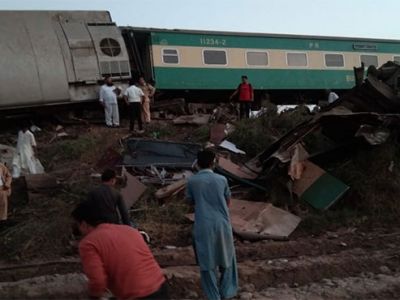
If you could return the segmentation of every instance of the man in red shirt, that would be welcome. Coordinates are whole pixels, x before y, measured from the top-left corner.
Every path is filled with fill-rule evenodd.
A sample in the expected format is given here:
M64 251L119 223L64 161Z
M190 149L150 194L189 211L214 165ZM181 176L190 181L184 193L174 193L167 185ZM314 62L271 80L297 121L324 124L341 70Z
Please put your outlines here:
M166 280L162 271L140 233L135 229L129 226L105 223L105 219L94 201L90 201L81 202L72 213L72 217L78 222L79 228L84 237L79 244L79 250L84 272L88 278L89 282L89 295L95 299L99 299L106 294L109 289L117 299L169 299Z
M245 74L240 78L242 79L242 83L238 85L237 89L235 91L230 97L230 99L231 99L238 94L239 94L240 111L240 118L249 118L250 113L251 103L254 99L254 91L251 84L248 82L248 78Z

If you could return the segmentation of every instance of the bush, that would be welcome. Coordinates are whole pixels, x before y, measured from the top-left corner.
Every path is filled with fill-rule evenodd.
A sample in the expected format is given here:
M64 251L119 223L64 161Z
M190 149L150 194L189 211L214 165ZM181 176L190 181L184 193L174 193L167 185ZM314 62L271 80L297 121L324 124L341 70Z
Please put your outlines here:
M255 156L266 149L270 145L297 125L311 118L307 107L303 106L300 106L293 110L287 111L277 115L277 107L271 103L266 106L266 112L261 115L260 117L252 119L246 119L239 121L236 125L235 131L228 137L230 141L236 144L239 148L243 150L251 157Z
M351 187L349 195L345 198L343 202L346 206L350 205L356 209L377 216L400 215L400 202L399 198L400 192L400 143L394 138L384 144L379 146L369 147L360 149L350 160L335 165L330 168L333 175L339 178Z

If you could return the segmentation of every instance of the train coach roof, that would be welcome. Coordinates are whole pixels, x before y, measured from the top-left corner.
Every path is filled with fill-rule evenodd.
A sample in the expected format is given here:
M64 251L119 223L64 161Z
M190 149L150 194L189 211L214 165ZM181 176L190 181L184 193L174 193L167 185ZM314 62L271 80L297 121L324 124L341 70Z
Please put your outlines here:
M0 10L0 18L5 17L9 17L13 15L25 18L48 17L59 17L66 18L72 20L83 20L94 23L101 22L111 22L111 15L109 11L101 10L95 11L97 10Z
M152 28L125 26L119 26L123 30L130 30L138 32L158 32L190 34L202 34L219 35L232 36L255 37L266 37L281 38L304 39L333 40L354 41L377 42L400 43L400 40L392 39L365 38L357 37L347 37L329 36L307 35L284 34L274 33L234 32L235 31L211 31L203 30L181 29L172 29Z

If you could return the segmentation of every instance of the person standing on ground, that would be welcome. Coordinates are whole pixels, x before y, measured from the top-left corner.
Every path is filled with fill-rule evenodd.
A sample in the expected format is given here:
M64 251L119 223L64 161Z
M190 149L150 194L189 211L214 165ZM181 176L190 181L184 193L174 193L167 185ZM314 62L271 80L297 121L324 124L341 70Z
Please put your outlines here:
M33 133L29 129L29 125L26 123L18 133L17 145L16 150L17 148L16 154L13 159L13 177L19 177L21 173L36 174L43 173L43 167L39 161L36 156L36 148L37 146L35 137Z
M0 222L3 222L7 220L8 216L8 198L11 194L11 189L12 177L10 172L6 166L2 163L0 163Z
M131 225L131 222L129 217L128 210L122 197L121 193L114 188L117 180L115 171L109 169L105 169L101 176L102 184L89 192L88 197L88 201L93 201L93 203L96 203L98 211L100 212L103 219L108 221L108 223ZM122 221L120 223L120 216Z
M117 98L119 91L119 89L115 87L112 81L112 77L106 77L103 84L100 89L99 96L99 100L104 109L106 126L109 127L120 127L119 111Z
M139 129L139 133L143 133L143 128L141 114L142 108L142 104L145 100L145 96L143 92L140 88L136 87L133 79L131 79L129 85L130 85L128 89L126 90L124 94L124 98L129 108L130 124L129 130L132 131L134 130L134 124L137 120Z
M118 299L169 299L167 283L161 269L147 245L139 232L135 229L125 225L121 225L111 224L102 218L102 212L98 210L97 203L89 200L79 204L72 213L72 217L76 222L83 237L79 244L79 252L84 272L88 278L88 286L90 298L100 299L106 295L108 289Z
M238 97L240 105L240 117L241 119L245 118L249 118L250 114L251 104L254 100L254 91L252 85L248 82L248 78L245 74L241 78L242 81L234 92L230 97L230 99L233 99L238 93Z
M151 120L150 103L155 93L155 88L144 80L144 76L139 78L138 86L142 91L145 97L142 106L142 112L141 116L143 122L148 124Z
M212 168L215 162L215 154L209 150L199 151L197 163L201 170L195 175L189 178L186 191L188 200L194 205L195 219L193 232L194 248L198 264L199 264L201 273L201 285L207 299L214 300L233 298L236 295L238 286L238 280L235 251L233 239L233 235L228 207L230 202L230 191L226 177L213 173Z

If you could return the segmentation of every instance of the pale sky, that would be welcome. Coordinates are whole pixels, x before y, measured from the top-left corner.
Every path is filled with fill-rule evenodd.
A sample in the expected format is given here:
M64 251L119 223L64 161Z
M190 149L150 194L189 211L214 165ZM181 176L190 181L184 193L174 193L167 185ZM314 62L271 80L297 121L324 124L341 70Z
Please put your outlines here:
M400 39L400 0L140 0L67 0L0 0L0 10L109 10L113 19L118 25L127 25L131 26L176 29L187 29L252 32L337 36Z

